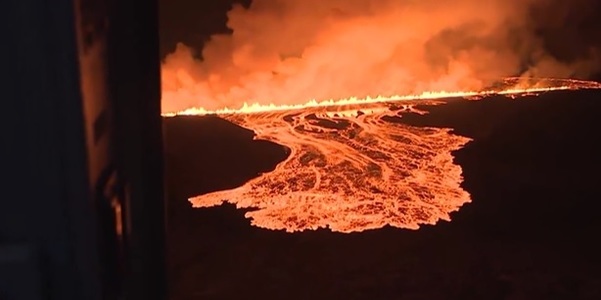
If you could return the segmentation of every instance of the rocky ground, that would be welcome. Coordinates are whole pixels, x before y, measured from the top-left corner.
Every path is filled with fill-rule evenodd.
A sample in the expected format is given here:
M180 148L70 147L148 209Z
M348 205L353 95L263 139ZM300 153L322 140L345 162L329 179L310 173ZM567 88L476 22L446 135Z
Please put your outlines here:
M464 170L464 188L472 194L473 202L452 215L452 221L414 231L388 228L360 233L340 234L323 230L291 234L251 227L243 212L230 205L206 209L193 209L185 198L203 193L237 186L260 173L271 169L287 155L282 147L271 143L252 140L252 132L215 117L182 117L165 119L165 136L167 157L169 274L172 299L531 299L601 299L601 247L597 241L601 229L600 196L598 189L601 167L601 146L597 142L601 107L601 92L580 91L550 93L542 96L515 100L492 98L481 101L451 101L445 105L427 108L431 113L425 116L405 115L402 122L418 126L452 127L458 134L474 138L465 148L455 153L456 161Z

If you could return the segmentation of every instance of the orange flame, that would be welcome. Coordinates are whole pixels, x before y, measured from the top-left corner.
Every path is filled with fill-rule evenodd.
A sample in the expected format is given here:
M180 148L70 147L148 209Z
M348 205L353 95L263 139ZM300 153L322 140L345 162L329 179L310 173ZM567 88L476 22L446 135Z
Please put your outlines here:
M492 95L500 95L513 96L527 94L537 94L545 92L563 90L594 89L601 89L601 83L593 81L589 81L570 79L540 78L524 78L511 77L503 79L504 88L488 89L481 91L429 91L413 95L403 95L381 96L362 98L352 97L345 99L340 99L336 100L332 99L319 101L315 99L309 101L303 104L283 105L252 103L252 104L244 103L240 108L230 108L226 107L218 110L207 110L201 107L195 107L176 112L164 112L163 117L170 117L180 115L206 115L215 114L219 115L236 114L245 114L296 110L308 108L328 107L395 102L401 101L424 100L430 100L450 98L479 98Z

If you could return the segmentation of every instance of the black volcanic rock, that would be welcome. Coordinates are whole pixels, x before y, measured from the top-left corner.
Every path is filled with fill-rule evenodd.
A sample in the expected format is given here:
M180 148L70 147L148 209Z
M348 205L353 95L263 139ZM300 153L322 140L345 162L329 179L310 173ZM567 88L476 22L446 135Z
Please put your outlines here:
M168 214L169 264L172 299L601 299L600 247L596 241L601 229L601 215L599 211L598 174L601 169L601 148L597 140L601 93L592 91L552 93L516 100L499 97L478 101L452 101L445 105L424 108L431 112L424 116L404 114L400 121L416 126L451 127L459 134L475 139L454 155L464 171L464 188L472 194L473 201L452 215L452 220L415 231L386 228L361 233L341 234L322 230L292 234L252 227L242 212L229 205L206 209L193 209L185 199L189 196L239 185L262 172L268 171L288 155L285 148L276 144L252 140L252 132L215 117L165 118L169 200Z

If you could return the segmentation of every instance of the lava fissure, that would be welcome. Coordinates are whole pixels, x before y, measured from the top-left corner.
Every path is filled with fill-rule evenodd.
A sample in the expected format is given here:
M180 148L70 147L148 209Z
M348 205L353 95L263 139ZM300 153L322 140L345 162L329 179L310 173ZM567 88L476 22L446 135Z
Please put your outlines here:
M311 100L303 104L280 105L256 103L252 104L244 103L239 109L234 109L226 107L218 110L208 110L201 107L195 107L186 109L182 111L170 112L163 112L163 116L168 117L180 115L208 115L215 114L219 115L234 114L244 114L289 111L300 110L308 108L322 108L334 110L328 114L339 114L343 116L346 112L338 108L348 106L355 106L369 104L392 103L413 101L418 100L431 100L453 98L460 98L479 99L487 96L498 95L502 95L512 97L529 94L538 94L546 92L562 90L595 89L601 89L601 83L593 81L570 79L548 78L532 78L508 77L501 80L498 88L478 91L429 91L418 94L410 95L399 95L368 97L363 99L352 97L346 99L332 100ZM357 110L351 112L355 115ZM382 109L377 107L375 109Z

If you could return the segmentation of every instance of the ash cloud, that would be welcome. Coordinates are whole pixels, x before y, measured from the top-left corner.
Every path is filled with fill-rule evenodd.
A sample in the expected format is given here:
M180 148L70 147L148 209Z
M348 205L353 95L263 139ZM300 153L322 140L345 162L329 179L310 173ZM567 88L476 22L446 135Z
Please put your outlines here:
M544 33L551 34L567 20L579 15L564 7L551 15L539 11L555 4L549 0L466 0L446 1L424 0L327 0L254 0L248 8L236 4L228 13L228 26L234 33L213 35L199 54L182 43L164 59L162 69L163 112L171 112L193 107L203 107L207 109L238 108L244 103L279 104L298 104L313 99L319 100L369 96L419 93L429 90L470 90L483 88L502 77L511 76L566 77L586 77L599 65L597 48L589 47L577 54L572 53L569 59L558 59L558 54L549 52ZM587 2L574 0L572 6L583 7Z

